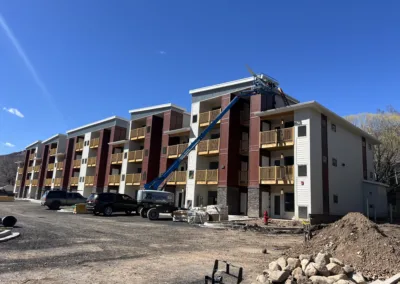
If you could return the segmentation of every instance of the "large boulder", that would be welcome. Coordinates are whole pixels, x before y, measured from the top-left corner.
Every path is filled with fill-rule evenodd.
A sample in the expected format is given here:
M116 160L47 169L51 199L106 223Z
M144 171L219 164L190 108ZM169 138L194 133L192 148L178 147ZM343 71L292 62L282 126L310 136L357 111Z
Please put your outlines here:
M288 270L292 271L296 268L301 266L300 260L296 258L288 258L287 261L287 265L285 269L286 270Z
M330 260L331 255L327 253L318 253L316 257L315 256L315 261L313 261L317 264L324 266L328 264L329 262L329 258Z
M304 254L300 254L299 259L301 261L304 259L306 259L310 262L312 258L312 256L310 255Z
M301 267L304 272L307 266L310 262L310 260L306 259L302 259L301 262Z
M331 258L329 259L330 263L334 263L338 265L343 266L344 265L342 261L341 261L336 258Z
M333 275L343 274L344 272L343 268L339 265L335 263L332 262L332 263L327 264L326 267L332 276Z
M349 280L342 279L337 281L333 284L353 284L355 283Z
M346 274L339 274L337 275L333 275L328 277L328 278L334 280L332 281L336 282L340 280L348 280L348 278Z
M292 272L292 275L294 279L298 280L300 277L304 275L303 271L301 267L299 267L295 268Z
M308 277L314 276L317 275L318 272L314 265L316 264L312 262L310 262L307 266L305 270L304 271L305 275Z
M292 279L287 279L285 282L285 284L296 284L296 282Z
M311 282L307 276L300 276L298 280L297 278L297 284L307 284Z
M259 283L267 284L270 283L270 282L267 277L263 274L258 276L257 275L256 281Z
M333 284L334 282L333 280L323 276L311 276L309 279L311 280L313 284Z
M362 284L366 283L366 282L362 274L360 273L354 273L353 275L352 273L351 279L358 284Z
M289 277L290 273L287 271L270 271L269 275L269 279L274 283L279 283L283 282Z
M314 266L317 271L319 275L326 276L326 277L330 275L330 273L325 265L323 265L315 263Z
M343 268L344 272L347 274L353 273L354 272L354 268L353 267L349 265L345 265Z
M277 262L279 266L283 269L287 266L287 262L285 258L284 257L280 257L276 262Z
M270 263L269 266L269 270L272 271L282 270L282 269L279 264L275 261L274 261Z

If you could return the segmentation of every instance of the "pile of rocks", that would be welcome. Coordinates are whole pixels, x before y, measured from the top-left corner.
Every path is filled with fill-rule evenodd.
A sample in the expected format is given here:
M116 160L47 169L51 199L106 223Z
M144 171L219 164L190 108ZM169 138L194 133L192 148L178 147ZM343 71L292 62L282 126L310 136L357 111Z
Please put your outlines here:
M332 257L329 253L319 253L315 256L302 254L297 258L290 258L281 257L276 261L270 262L268 269L264 270L263 274L258 276L255 283L281 283L290 284L299 283L334 284L364 284L366 281L362 274L355 272L353 267L349 265L344 265L344 263L337 259Z

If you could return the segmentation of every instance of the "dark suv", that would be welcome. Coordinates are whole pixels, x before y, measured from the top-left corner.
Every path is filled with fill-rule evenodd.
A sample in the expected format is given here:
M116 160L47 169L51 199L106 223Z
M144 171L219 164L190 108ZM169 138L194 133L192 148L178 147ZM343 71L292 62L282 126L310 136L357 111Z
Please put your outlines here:
M95 215L99 215L101 212L105 216L110 216L114 212L124 212L128 215L131 215L134 210L137 214L137 201L131 197L127 195L123 194L109 193L99 193L97 194L91 194L88 198L86 203L86 207L87 211L91 212Z
M50 209L54 210L58 210L61 206L71 206L80 203L85 203L87 199L83 197L80 193L72 192L68 192L61 190L51 190L53 191L48 191L43 194L41 198L41 204L42 206L46 206Z

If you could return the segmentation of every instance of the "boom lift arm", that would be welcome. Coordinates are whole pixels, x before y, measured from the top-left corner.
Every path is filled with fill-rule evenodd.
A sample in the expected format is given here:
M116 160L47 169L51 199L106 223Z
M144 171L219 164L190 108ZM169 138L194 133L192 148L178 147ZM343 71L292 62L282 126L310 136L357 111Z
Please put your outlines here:
M251 90L243 92L234 97L227 107L221 111L221 112L210 124L183 152L163 174L152 181L144 185L145 190L157 190L162 183L167 179L170 174L178 168L180 164L207 134L237 102L241 98L245 97L249 97L258 94L277 94L282 96L284 102L287 107L289 103L285 95L281 89L277 87L278 83L273 79L264 75L259 76L250 71L254 78L254 83Z

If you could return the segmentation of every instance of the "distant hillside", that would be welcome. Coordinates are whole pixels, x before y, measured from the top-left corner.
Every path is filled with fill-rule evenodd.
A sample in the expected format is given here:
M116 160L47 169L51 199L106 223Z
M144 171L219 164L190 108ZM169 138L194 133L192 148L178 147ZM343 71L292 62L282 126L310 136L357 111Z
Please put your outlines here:
M16 161L22 161L24 158L24 151L20 151L22 152L15 152L10 154L4 155L0 155L0 186L4 186L9 184L14 185L16 175L17 167Z

